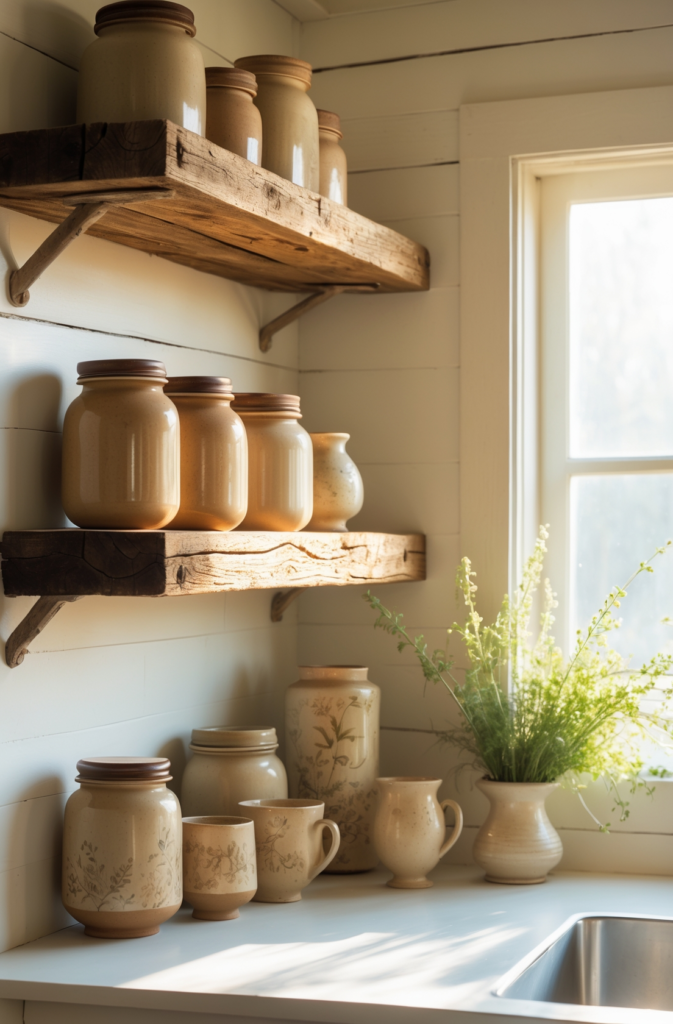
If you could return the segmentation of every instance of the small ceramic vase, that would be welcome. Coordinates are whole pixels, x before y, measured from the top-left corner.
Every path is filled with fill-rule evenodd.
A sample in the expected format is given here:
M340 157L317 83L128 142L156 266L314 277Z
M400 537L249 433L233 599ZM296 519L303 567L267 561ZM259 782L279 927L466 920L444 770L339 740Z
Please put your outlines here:
M251 819L237 816L210 816L183 818L184 899L193 906L193 917L202 920L231 920L239 917L239 907L249 902L255 894L257 882L254 825Z
M491 805L488 816L475 839L473 854L475 862L486 871L486 881L511 884L532 884L544 882L548 873L560 862L563 851L560 837L549 820L544 801L558 787L557 783L542 784L494 782L487 779L477 781L478 788L486 795Z
M341 131L339 114L319 109L318 110L320 157L320 194L336 202L347 205L347 162L346 155L338 142L344 137Z
M361 510L364 500L363 482L359 470L346 451L346 444L350 437L348 433L310 433L313 449L313 515L306 528L311 531L326 532L348 532L347 520L355 515Z
M462 832L463 817L460 805L449 799L439 802L436 796L442 779L404 777L378 778L379 800L374 822L373 837L378 855L383 863L394 875L386 884L392 888L415 889L432 887L433 883L426 876L455 843ZM455 815L455 822L451 835L445 840L446 828L442 811L451 806Z
M252 101L257 93L256 79L252 73L237 68L223 67L207 67L206 71L207 105L206 137L217 145L245 158L255 165L261 165L262 147L262 121L260 113Z
M256 800L244 801L239 804L240 813L250 817L254 822L257 859L258 889L253 901L271 903L287 903L301 900L301 891L321 872L328 866L338 852L340 841L339 829L335 822L324 818L325 803L308 800L288 799L284 800ZM331 832L332 842L326 855L323 848L323 833L326 828Z

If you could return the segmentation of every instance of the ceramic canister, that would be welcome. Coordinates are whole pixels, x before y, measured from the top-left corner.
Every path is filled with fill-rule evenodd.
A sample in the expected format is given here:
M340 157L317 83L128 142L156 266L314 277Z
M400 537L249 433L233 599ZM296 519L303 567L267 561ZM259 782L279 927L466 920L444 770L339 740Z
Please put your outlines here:
M356 465L346 451L346 444L351 435L344 433L310 433L313 449L313 515L306 529L314 531L348 532L347 521L361 510L364 500L364 492L362 478Z
M340 850L328 871L341 873L368 870L377 866L378 857L372 841L372 828L376 805L376 782L379 772L379 734L380 688L367 679L367 668L356 666L303 666L299 668L300 678L286 690L286 725L287 763L291 797L325 801L326 817L337 822L341 832Z
M318 109L320 168L320 179L319 190L320 194L336 202L347 205L347 162L346 155L338 142L343 138L339 115L335 113Z
M164 389L178 409L180 424L180 509L170 524L171 529L217 530L228 531L237 526L245 516L247 505L248 476L247 437L241 418L230 408L233 397L230 379L222 377L171 377Z
M167 382L164 364L155 360L133 359L111 359L80 362L77 367L82 392L69 406L64 417L62 455L62 500L66 515L78 527L112 529L159 529L167 525L177 513L180 501L180 440L177 408L162 389Z
M131 938L156 934L160 924L177 913L182 900L182 858L181 811L177 798L165 785L170 779L170 762L165 758L95 757L80 760L77 765L79 788L68 799L65 810L63 842L62 897L65 909L84 926L87 935L104 938Z
M317 112L307 93L311 86L312 72L310 64L291 57L276 55L256 55L235 60L235 67L251 72L256 76L258 91L255 102L262 115L263 139L262 167L316 193L319 188L319 137Z
M298 422L301 417L299 396L258 393L238 393L232 407L241 416L247 432L249 465L248 482L248 509L240 528L246 530L294 532L303 529L310 520L313 509L313 449L310 436Z
M193 754L185 769L182 785L181 800L184 813L188 816L219 815L236 815L239 801L257 797L266 798L286 798L288 794L287 775L283 764L276 754L278 743L275 728L263 728L224 726L193 729L190 747Z
M168 120L198 134L203 134L206 120L206 91L203 58L193 38L196 33L193 14L187 7L167 0L124 0L101 8L97 13L94 30L99 38L85 50L80 63L77 100L77 121L82 123Z
M257 890L257 878L254 824L250 818L235 816L203 816L183 819L184 899L192 905L194 918L202 920L231 920L239 917L239 907L251 900Z
M558 783L524 783L498 782L482 778L475 783L490 801L489 813L474 842L473 855L475 862L486 871L486 881L511 884L532 884L544 882L548 873L560 862L563 852L561 840L548 817L545 806L545 799L558 787Z
M262 117L253 100L257 93L257 83L254 75L242 69L226 67L207 67L206 71L207 105L206 137L217 145L247 159L255 165L261 165L262 149Z

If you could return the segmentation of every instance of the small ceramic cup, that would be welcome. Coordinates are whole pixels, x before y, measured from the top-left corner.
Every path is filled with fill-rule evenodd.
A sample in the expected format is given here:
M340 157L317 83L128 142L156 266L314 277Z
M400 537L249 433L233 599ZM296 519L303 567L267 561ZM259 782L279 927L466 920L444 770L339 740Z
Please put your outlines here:
M331 863L339 849L340 841L339 827L335 822L324 818L325 803L306 799L271 799L239 802L240 811L254 820L258 875L258 889L253 899L258 902L285 903L301 900L301 891L322 871ZM324 854L323 833L326 828L331 832L332 840L328 853Z
M373 826L373 842L379 858L394 875L386 884L394 888L425 888L434 885L426 876L455 843L462 832L463 816L460 806L452 800L437 801L437 793L442 780L417 777L391 777L377 779L379 798ZM455 824L450 837L443 842L446 831L443 809L451 806L455 815Z
M185 817L182 822L183 842L184 899L193 906L193 917L202 920L231 920L239 917L239 907L253 899L257 886L254 824L250 818L229 816Z

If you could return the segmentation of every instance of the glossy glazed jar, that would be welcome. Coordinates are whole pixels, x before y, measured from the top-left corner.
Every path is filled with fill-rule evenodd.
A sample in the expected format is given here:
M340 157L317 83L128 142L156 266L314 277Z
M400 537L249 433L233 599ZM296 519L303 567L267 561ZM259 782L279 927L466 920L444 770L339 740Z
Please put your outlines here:
M187 7L167 0L125 0L102 7L97 13L94 29L99 38L85 50L80 64L77 101L77 121L84 123L167 119L198 134L204 134L206 115L205 70L201 53L193 38L196 33L193 14Z
M245 429L240 418L231 408L233 397L230 379L222 377L171 377L163 389L178 408L180 424L180 509L170 524L171 529L217 530L226 531L233 529L243 520L247 507L247 442Z
M339 114L318 109L320 175L319 190L320 194L336 202L347 205L347 162L346 155L339 144L344 135L341 130Z
M64 417L62 459L62 500L66 516L79 527L114 529L161 529L177 515L180 498L180 440L177 408L162 390L167 381L164 363L151 360L115 359L80 362L77 366L82 392L69 406Z
M254 75L241 69L225 67L208 67L206 71L207 103L206 137L217 145L247 159L255 165L261 165L262 151L262 117L253 100L257 93L257 83Z
M184 814L188 817L238 814L239 801L251 799L285 799L288 794L287 777L284 765L277 755L278 742L275 728L221 727L193 729L190 747L194 755L188 763L183 776L181 799Z
M350 437L348 433L312 433L314 474L313 481L313 515L306 529L314 531L348 532L347 520L361 511L364 500L364 490L361 476L357 467L346 451L346 444Z
M77 762L79 789L69 797L65 810L63 845L62 898L66 910L85 927L86 934L102 938L133 938L156 934L161 923L174 915L180 907L182 899L182 829L180 803L166 785L170 778L170 762L165 758L95 757Z
M256 55L235 60L235 67L251 72L256 76L258 91L255 102L261 114L264 140L261 166L297 184L317 193L319 187L319 134L316 108L307 94L311 86L312 72L310 64L292 57L273 55Z
M248 509L240 529L249 530L294 532L302 529L310 520L313 508L313 451L310 436L300 425L300 401L298 396L257 393L237 394L233 407L243 420L248 438L249 468Z
M286 734L289 789L291 797L322 800L325 804L325 816L338 824L341 834L341 847L328 871L339 874L373 869L379 861L372 840L379 769L379 738L380 688L367 679L367 668L358 666L304 666L299 669L300 679L286 690Z

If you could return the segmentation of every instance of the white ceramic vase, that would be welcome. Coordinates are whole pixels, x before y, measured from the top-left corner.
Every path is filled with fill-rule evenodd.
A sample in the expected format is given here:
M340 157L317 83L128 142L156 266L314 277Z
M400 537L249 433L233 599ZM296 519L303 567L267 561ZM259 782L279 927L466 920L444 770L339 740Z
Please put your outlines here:
M364 499L363 483L359 470L346 451L346 444L351 436L346 433L311 433L313 449L313 515L305 529L322 532L348 532L347 520L353 517L361 510Z
M548 874L561 860L563 850L561 840L548 817L544 801L559 783L509 783L480 779L476 785L487 797L491 805L489 813L475 840L473 854L475 862L486 871L486 881L510 884L532 884L544 882Z

